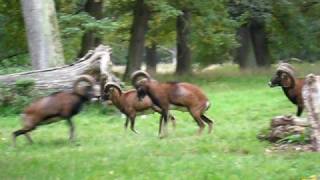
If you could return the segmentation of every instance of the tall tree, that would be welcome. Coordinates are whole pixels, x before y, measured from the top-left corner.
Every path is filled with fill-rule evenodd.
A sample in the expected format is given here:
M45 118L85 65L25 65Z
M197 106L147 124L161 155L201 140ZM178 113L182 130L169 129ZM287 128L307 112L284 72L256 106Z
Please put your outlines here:
M239 65L241 69L244 69L250 67L255 67L257 66L257 62L256 61L253 47L252 38L250 30L251 29L246 26L244 26L239 28L237 34L239 39L238 40L241 46L236 49L235 60Z
M269 67L271 62L270 57L268 46L268 37L266 31L266 20L271 14L271 6L269 2L264 2L253 0L242 0L238 1L234 0L229 0L229 11L232 17L240 21L244 21L238 30L238 35L240 46L236 51L235 57L235 61L239 64L241 69L256 67Z
M25 54L29 51L28 50L26 36L24 25L21 5L19 1L10 1L0 0L1 7L0 8L0 35L1 39L0 44L0 61L7 58L14 57ZM15 40L14 42L13 39L19 39L19 43L18 44Z
M145 41L146 47L146 70L151 74L155 74L156 72L157 65L160 60L160 51L164 59L163 52L164 50L167 53L168 48L164 47L169 47L171 48L176 46L175 39L176 41L176 17L181 14L181 11L175 8L173 5L166 1L153 1L153 3L148 4L150 9L150 18L148 22L148 29L146 35L146 43ZM176 58L176 55L171 56ZM161 45L161 49L159 48ZM176 63L176 61L173 62Z
M176 27L177 33L177 37L176 41L177 45L177 61L176 74L180 75L185 74L187 74L191 72L191 55L189 38L190 30L190 25L191 13L188 9L184 9L183 11L182 9L182 14L177 17Z
M125 73L124 77L125 79L129 77L134 71L140 69L142 63L144 51L145 35L147 28L149 16L149 11L147 6L144 1L145 0L136 0L136 2L134 7L133 18L133 22L131 28L131 35L129 45L128 59Z
M268 46L268 38L265 27L265 22L262 22L258 20L251 20L250 25L251 34L252 38L252 42L255 56L258 67L269 67L271 63L270 56L270 54Z
M78 56L81 57L86 54L88 50L92 49L101 43L101 38L97 36L97 34L92 30L87 30L82 37L81 45L81 49ZM102 19L103 17L103 0L87 0L84 6L84 8L85 12L86 12L97 20Z
M157 52L157 44L154 42L152 42L151 47L146 47L146 69L149 74L154 75L156 72L157 64L159 60L158 60L159 58Z
M255 67L269 67L271 62L270 60L270 56L268 46L267 35L265 31L265 24L262 22L258 22L254 20L251 20L248 24L242 25L238 30L238 35L240 46L236 51L235 60L239 65L241 69L243 69Z
M59 34L59 29L57 21L55 8L53 0L40 1L34 0L21 0L23 14L27 32L28 45L29 51L31 55L32 61L32 67L35 69L41 69L45 68L52 67L64 64L64 59L63 54L62 47Z

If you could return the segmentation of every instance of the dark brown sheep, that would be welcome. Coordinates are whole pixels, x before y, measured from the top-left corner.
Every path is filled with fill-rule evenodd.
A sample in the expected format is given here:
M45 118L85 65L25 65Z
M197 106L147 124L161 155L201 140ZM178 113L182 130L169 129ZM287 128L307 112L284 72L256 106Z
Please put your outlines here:
M16 141L16 137L20 135L24 134L30 143L32 143L32 140L29 134L32 130L36 129L37 126L51 123L59 121L63 119L67 121L67 122L70 127L70 140L74 140L75 136L75 128L72 119L73 116L79 113L84 102L88 101L97 94L94 89L95 79L88 75L82 75L75 81L73 86L73 90L57 92L45 97L40 98L27 107L25 109L22 115L23 128L14 132L13 133L13 142L15 147ZM81 82L86 82L87 85L83 86L79 86Z
M286 63L281 63L278 67L275 74L271 79L269 83L268 83L270 87L274 87L278 86L282 87L283 91L287 97L291 102L297 106L297 111L296 115L300 117L304 109L304 106L302 94L302 88L304 84L305 80L305 78L295 78L294 75L294 69L290 64Z

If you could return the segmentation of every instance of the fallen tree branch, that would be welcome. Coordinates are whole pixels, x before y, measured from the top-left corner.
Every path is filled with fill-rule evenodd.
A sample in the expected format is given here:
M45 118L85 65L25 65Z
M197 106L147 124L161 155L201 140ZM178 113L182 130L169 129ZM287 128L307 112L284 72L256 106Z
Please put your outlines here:
M98 82L102 76L108 79L113 79L119 81L112 73L111 70L112 63L110 59L111 48L107 46L101 45L94 50L91 50L83 57L79 59L79 60L72 64L59 67L30 71L26 72L3 75L0 76L0 83L8 86L15 85L17 80L26 79L32 79L35 83L35 88L41 90L61 90L70 89L75 79L80 75L85 74L89 74L95 77Z

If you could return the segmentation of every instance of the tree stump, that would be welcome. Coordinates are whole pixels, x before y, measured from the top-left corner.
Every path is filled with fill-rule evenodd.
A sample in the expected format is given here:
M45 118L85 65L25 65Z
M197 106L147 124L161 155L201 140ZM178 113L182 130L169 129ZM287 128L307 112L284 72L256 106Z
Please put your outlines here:
M304 100L304 104L308 113L308 120L311 126L311 143L314 151L320 152L320 119L319 115L320 111L320 76L316 76L312 74L310 74L306 76L306 81L305 83L302 91Z
M284 116L277 116L272 119L270 124L270 128L267 134L262 134L258 136L259 139L263 139L267 140L271 142L277 142L288 139L286 138L294 135L305 136L307 133L307 129L309 128L309 124L306 119L302 118L297 118L299 117L288 115L290 116L286 116L282 115Z

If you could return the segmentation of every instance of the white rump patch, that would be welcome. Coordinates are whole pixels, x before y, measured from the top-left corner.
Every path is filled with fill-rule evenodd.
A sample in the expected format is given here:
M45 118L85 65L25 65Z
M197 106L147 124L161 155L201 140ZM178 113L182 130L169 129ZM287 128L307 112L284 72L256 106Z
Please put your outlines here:
M211 105L209 101L207 101L206 104L206 109L205 107L206 111L210 106Z

